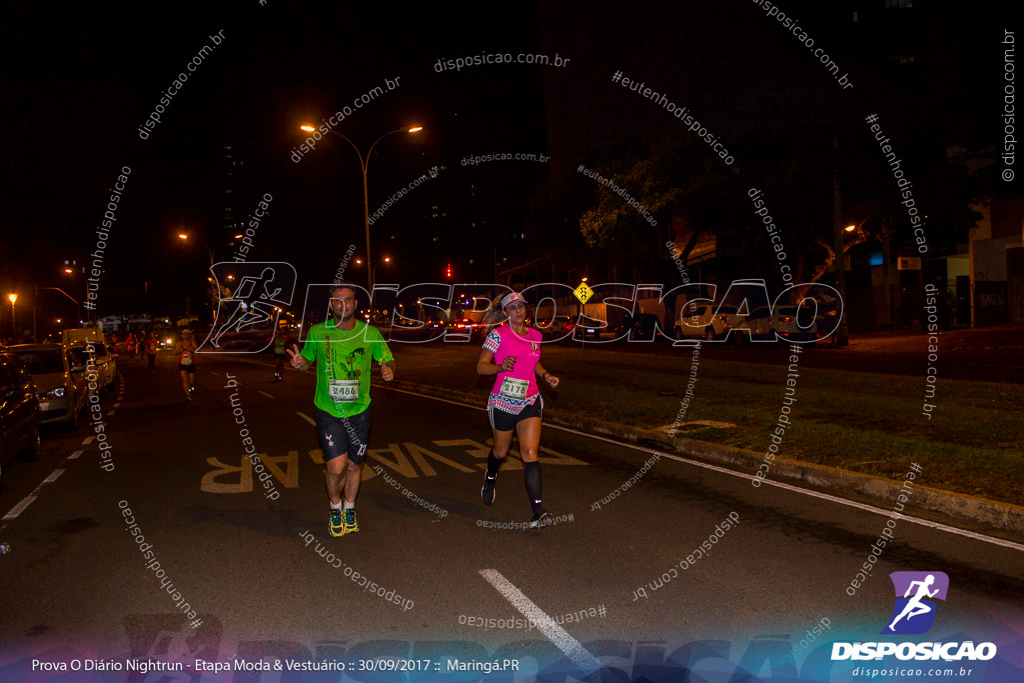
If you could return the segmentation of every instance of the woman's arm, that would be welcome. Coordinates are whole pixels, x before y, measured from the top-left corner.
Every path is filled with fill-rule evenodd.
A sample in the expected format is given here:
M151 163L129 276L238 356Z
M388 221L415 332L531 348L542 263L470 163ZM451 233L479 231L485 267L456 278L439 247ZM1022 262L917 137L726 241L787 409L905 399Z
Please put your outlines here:
M477 364L477 372L481 375L496 375L500 372L505 371L511 371L514 366L514 359L510 357L505 358L503 363L499 365L493 362L494 353L485 348L482 351Z

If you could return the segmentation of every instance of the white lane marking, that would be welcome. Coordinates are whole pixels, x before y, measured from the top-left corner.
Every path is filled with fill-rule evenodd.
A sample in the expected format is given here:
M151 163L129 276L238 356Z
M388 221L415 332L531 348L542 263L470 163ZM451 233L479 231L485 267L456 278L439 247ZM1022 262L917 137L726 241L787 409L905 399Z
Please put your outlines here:
M65 471L64 469L56 469L45 479L44 479L42 483L51 483L57 480Z
M744 479L753 480L754 476L682 457L618 441L601 436L582 432L571 428L553 424L544 424L545 429L556 429L646 453L659 455L680 462ZM929 528L962 536L983 542L1024 552L1024 545L947 525L902 514L901 519ZM826 494L771 480L766 478L762 483L805 495L856 508L883 516L891 517L892 511ZM395 388L390 390L406 393L420 397L470 408L480 408L455 401L420 394Z
M83 451L79 450L75 451L68 456L67 459L76 459L80 457L83 453Z
M527 618L557 647L577 666L587 673L600 669L600 664L595 657L515 586L495 569L483 569L478 572L521 613Z
M269 398L273 399L275 397L274 396L268 393L261 390L258 392Z
M95 436L88 436L90 437L86 437L82 442L82 445L89 445L95 440Z
M303 420L307 421L311 425L315 426L316 424L315 420L311 418L303 413L299 412L295 413L300 416Z
M475 405L471 405L453 400L420 394L407 390L390 387L383 385L373 385L378 386L400 393L403 393L423 398L426 398L440 402L443 402L467 408L475 409L486 412L486 407L482 407Z
M586 436L647 453L654 454L688 464L749 480L754 480L755 476L688 459L678 456L619 442L599 436L587 434L573 429L556 425L545 425L551 428L559 429L583 436ZM902 514L901 519L929 528L946 532L1024 552L1024 545L931 521ZM892 517L892 511L827 494L764 478L761 483L859 509L888 517Z
M36 495L29 495L8 512L1 520L8 520L17 518L30 504L36 500Z

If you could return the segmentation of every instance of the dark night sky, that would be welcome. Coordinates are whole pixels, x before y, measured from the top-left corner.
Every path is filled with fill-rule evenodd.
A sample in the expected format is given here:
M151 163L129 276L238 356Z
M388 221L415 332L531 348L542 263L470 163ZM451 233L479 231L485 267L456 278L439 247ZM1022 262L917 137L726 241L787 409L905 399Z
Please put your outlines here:
M423 236L422 217L438 199L462 203L468 183L477 185L482 206L473 210L505 229L521 222L534 186L547 179L547 170L496 164L469 170L459 164L464 154L577 150L563 138L549 140L545 85L585 81L600 62L629 64L639 55L668 64L684 58L692 79L672 85L727 100L766 96L733 90L752 74L745 65L754 35L780 53L781 63L806 57L794 40L746 0L679 3L592 3L587 21L563 11L558 21L573 27L561 42L548 5L540 12L536 3L422 2L296 2L247 0L212 3L75 3L60 7L27 3L5 4L0 21L5 68L0 103L6 133L0 145L0 286L28 291L31 285L75 287L59 273L64 258L83 259L92 248L110 188L123 164L133 169L105 257L100 313L128 313L146 306L140 294L149 280L153 307L176 315L185 281L201 281L208 257L202 247L186 247L174 236L183 229L203 237L224 261L232 253L223 240L222 147L229 143L245 167L235 178L234 215L244 221L264 192L274 196L270 217L261 224L250 259L294 262L301 282L329 281L349 244L363 248L361 178L355 153L340 138L328 137L296 165L288 155L301 141L298 124L324 118L388 78L401 77L400 87L354 113L339 129L365 150L380 133L415 122L427 128L417 136L393 136L379 145L370 166L370 212L390 194L435 165L446 165L445 179L416 189L392 208L374 232L375 245L399 244L395 258L410 264L402 283L426 276L444 252L413 248ZM970 98L997 79L1001 11L1009 15L1011 3L970 3L979 19L955 35L907 37L914 44L948 41L953 62L945 65L946 83L928 83L961 103L957 112L920 122L951 138L948 126L970 143L995 137L961 125L990 103ZM790 2L818 38L851 63L868 64L873 48L830 22L846 13L834 7L883 4L838 2L829 13L818 3ZM579 72L544 76L539 66L493 65L439 73L433 68L438 59L488 53L555 52L575 58ZM225 38L175 96L147 141L136 133L177 75L212 35L222 30ZM857 73L859 106L869 106L880 88L891 105L902 84L884 81L877 71ZM791 97L812 97L839 98L820 83L793 79ZM966 12L967 3L918 2L921 11ZM620 116L607 130L626 134L636 123ZM585 111L592 105L585 93L571 102ZM769 131L773 111L760 109ZM939 92L930 92L926 101L943 102ZM759 54L750 67L765 63Z

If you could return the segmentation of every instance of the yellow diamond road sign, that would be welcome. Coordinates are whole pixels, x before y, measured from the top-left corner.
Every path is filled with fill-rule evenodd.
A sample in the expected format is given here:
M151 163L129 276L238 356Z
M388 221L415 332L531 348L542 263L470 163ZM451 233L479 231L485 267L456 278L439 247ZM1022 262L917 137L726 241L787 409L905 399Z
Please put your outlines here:
M581 283L575 291L574 289L574 294L579 301L585 304L594 293L592 289L588 287L585 282L581 282Z

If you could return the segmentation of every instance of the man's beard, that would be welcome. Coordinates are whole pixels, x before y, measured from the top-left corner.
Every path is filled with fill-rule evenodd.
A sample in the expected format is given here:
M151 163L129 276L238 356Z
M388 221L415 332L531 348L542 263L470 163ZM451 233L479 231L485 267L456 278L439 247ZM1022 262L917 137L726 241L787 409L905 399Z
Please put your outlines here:
M355 313L355 309L353 308L347 317L340 313L335 312L333 317L336 325L347 322L353 318Z

